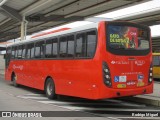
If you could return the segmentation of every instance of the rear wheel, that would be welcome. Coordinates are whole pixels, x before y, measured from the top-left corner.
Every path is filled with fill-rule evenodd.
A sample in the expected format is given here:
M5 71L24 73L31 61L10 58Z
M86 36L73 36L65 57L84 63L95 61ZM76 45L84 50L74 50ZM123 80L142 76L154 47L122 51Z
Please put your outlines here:
M45 85L45 90L46 96L50 99L56 99L57 97L57 95L55 93L55 85L52 79L50 78L48 78Z
M13 74L12 77L12 82L15 87L18 87L17 80L17 78L15 74Z

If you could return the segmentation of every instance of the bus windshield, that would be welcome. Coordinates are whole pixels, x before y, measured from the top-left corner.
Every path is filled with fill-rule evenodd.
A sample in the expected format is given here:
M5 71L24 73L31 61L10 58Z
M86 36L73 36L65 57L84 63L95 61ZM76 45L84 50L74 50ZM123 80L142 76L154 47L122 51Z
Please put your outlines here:
M123 55L148 55L146 54L150 53L150 29L148 27L140 25L138 25L130 23L129 24L125 23L115 23L117 22L113 23L107 24L106 30L107 40L107 47L108 51L109 51L114 54Z
M147 31L145 30L134 27L126 26L121 26L111 25L108 27L109 45L110 47L116 49L123 48L127 50L129 49L133 49L140 50L149 49L149 39L147 33Z

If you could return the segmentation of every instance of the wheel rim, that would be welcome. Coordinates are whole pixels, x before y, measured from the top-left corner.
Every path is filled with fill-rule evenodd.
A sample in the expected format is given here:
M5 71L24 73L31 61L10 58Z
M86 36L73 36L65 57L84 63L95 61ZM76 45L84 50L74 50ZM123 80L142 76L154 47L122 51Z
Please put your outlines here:
M47 85L47 91L48 95L51 95L53 91L53 86L50 81Z

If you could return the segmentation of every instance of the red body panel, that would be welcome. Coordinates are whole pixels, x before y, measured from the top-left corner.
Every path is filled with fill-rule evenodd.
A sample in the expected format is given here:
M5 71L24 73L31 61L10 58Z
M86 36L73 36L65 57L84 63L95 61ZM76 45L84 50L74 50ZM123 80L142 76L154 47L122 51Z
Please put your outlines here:
M6 80L11 80L11 75L13 71L16 74L18 83L24 85L42 90L44 90L44 85L45 81L48 76L52 77L55 83L56 93L64 95L80 97L91 99L99 99L126 96L153 93L153 82L148 86L148 73L151 61L151 53L146 56L117 56L110 53L106 51L106 41L105 22L100 22L98 28L98 35L97 46L95 55L93 59L61 60L11 60L10 64L6 72L5 76ZM112 87L110 88L105 85L103 81L102 64L103 60L107 63L110 69L112 81ZM131 80L136 82L134 85L127 85L126 84L126 88L117 88L119 83L114 82L115 76L126 76L126 83ZM138 74L144 74L144 80L143 78L144 86L137 86L138 82L137 77ZM135 60L128 60L133 57Z

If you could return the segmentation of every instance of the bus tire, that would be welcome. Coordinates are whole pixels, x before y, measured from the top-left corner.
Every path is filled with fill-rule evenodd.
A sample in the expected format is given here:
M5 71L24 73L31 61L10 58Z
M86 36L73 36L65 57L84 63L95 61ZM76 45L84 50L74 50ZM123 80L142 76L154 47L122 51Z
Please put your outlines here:
M48 78L45 84L45 90L46 96L50 99L56 99L57 97L56 93L55 92L55 85L52 79L50 78Z
M15 74L13 74L12 77L12 82L15 87L18 87L17 80L17 78Z

